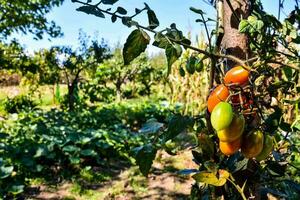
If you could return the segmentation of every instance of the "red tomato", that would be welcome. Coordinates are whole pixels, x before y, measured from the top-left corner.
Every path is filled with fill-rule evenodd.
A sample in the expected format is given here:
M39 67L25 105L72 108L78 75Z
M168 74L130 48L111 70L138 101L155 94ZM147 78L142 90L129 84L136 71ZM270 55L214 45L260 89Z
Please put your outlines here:
M237 84L241 86L247 83L248 83L249 73L249 71L245 69L241 66L236 66L238 67L234 67L228 71L225 75L224 80L225 84Z
M225 101L229 95L229 91L227 87L225 85L221 84L214 89L209 96L207 103L209 113L210 112L212 112L213 108L219 103L222 101Z

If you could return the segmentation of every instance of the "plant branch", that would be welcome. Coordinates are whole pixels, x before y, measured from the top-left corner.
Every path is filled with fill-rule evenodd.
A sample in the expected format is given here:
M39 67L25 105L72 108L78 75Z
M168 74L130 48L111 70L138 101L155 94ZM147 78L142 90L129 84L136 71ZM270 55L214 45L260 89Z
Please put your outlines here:
M251 68L246 65L246 62L236 57L231 55L219 54L214 53L210 52L194 47L183 42L167 36L169 40L173 42L183 46L183 47L191 49L198 52L199 53L203 54L212 59L219 58L226 58L235 62L239 64L248 70L251 70ZM90 6L94 6L97 10L107 14L110 15L114 15L118 18L123 19L124 17L100 8L96 5L88 4L90 3L83 2L79 0L73 0L73 2L76 2L85 5ZM157 34L158 32L148 27L143 26L139 24L136 25L136 27L139 28L146 30L152 33Z

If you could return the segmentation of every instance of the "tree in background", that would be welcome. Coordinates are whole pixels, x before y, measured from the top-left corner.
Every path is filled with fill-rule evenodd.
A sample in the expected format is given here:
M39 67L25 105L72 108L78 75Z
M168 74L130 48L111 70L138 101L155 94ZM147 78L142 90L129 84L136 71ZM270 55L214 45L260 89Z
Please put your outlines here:
M15 32L21 32L25 34L29 33L33 34L35 39L42 39L45 33L52 37L56 37L61 36L61 31L60 27L55 24L55 22L48 20L45 15L50 12L53 8L61 5L64 0L42 0L44 1L28 0L25 1L21 0L16 0L12 1L8 0L4 0L0 2L0 39L4 39L8 36Z
M103 61L103 63L98 66L94 77L84 85L81 87L85 88L85 94L88 94L91 101L111 101L115 96L116 101L120 101L124 98L131 98L136 97L139 95L143 96L151 94L152 86L160 82L164 74L163 75L164 66L159 65L155 66L150 63L150 59L144 54L141 55L131 63L127 65L124 65L122 56L122 52L120 47L116 47L111 58Z
M80 76L83 71L92 73L102 61L110 56L108 47L103 41L99 43L98 41L94 40L90 42L84 33L79 34L80 47L75 50L70 47L62 46L52 47L48 55L48 59L53 67L52 70L53 71L59 70L62 74L62 79L66 81L68 88L68 94L67 98L68 106L69 110L73 111L75 107L75 103L79 101L78 84L80 80Z

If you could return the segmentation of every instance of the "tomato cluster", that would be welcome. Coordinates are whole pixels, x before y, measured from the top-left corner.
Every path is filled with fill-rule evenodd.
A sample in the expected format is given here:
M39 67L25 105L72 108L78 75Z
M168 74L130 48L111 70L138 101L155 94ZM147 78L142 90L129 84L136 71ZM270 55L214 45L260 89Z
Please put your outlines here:
M207 103L208 111L211 113L210 118L212 126L215 130L219 139L219 148L222 153L228 156L233 154L240 149L243 155L248 158L255 158L259 161L266 159L272 150L273 148L273 139L271 136L264 134L260 130L256 129L249 131L245 129L246 122L249 119L253 121L253 117L258 117L253 104L254 104L253 95L249 92L245 92L245 90L249 85L249 79L250 73L241 66L237 66L228 71L224 76L223 83L217 86L209 95ZM247 118L245 117L251 113L252 118Z

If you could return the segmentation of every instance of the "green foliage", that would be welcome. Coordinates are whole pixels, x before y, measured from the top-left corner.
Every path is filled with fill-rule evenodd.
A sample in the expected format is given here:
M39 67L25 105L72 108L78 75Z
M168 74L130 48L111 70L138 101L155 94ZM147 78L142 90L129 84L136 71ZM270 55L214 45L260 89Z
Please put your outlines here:
M98 65L96 72L90 75L90 79L80 84L80 88L82 91L84 99L88 100L93 103L96 102L110 102L114 100L119 100L123 98L127 99L151 94L153 90L153 86L155 86L162 82L163 72L164 68L163 67L150 62L151 60L144 54L141 55L134 60L128 65L124 65L120 48L116 48L112 57L112 58L106 60L101 64Z
M14 32L31 33L33 34L35 39L42 39L45 32L52 37L57 37L61 35L61 30L53 21L49 21L45 16L55 7L60 6L63 2L63 0L46 0L42 1L30 0L25 1L21 0L17 0L13 1L4 0L0 2L0 17L1 15L0 30L1 36L5 37L9 36Z
M34 178L42 178L46 181L52 181L58 177L73 176L84 173L85 178L89 178L88 173L81 170L89 166L100 166L105 165L106 161L116 159L120 160L131 161L133 154L132 149L147 143L149 139L146 135L135 133L147 119L154 118L160 121L164 121L169 113L169 108L152 104L146 102L136 105L132 105L124 103L120 104L112 104L97 108L90 108L71 113L53 110L47 112L39 110L24 112L17 114L11 115L8 120L1 122L0 137L0 195L6 197L22 192L27 184L27 180Z
M5 111L9 113L17 113L23 111L24 111L32 109L38 105L28 96L26 95L18 95L10 99L9 96L3 103Z

